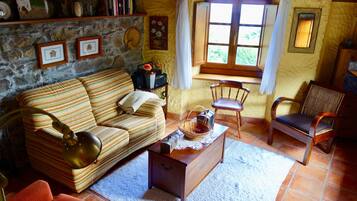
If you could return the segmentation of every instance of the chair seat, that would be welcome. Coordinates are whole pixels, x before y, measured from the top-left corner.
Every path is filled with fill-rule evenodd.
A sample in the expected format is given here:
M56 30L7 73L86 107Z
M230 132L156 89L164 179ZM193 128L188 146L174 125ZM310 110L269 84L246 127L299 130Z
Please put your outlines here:
M216 108L217 109L232 110L237 111L241 111L243 110L243 106L241 102L237 100L234 100L225 98L221 98L219 99L218 99L212 103L212 107Z
M290 115L285 115L277 117L276 120L277 121L281 123L286 124L288 125L304 132L307 134L309 133L309 130L312 122L314 118L306 115L300 114L288 114ZM324 133L320 131L327 130L331 130L332 128L333 127L329 124L321 121L316 129L316 133L317 135L322 133Z

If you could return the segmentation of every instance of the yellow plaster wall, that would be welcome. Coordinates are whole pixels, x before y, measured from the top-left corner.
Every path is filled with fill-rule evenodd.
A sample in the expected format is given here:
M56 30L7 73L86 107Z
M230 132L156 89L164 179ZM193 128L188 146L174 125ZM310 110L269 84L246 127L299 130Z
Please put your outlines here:
M320 55L329 15L330 11L331 0L293 0L288 22L287 31L284 44L284 53L282 57L277 77L277 86L274 94L268 97L259 93L259 85L245 85L246 87L251 89L251 93L246 102L245 109L242 115L248 117L263 118L270 119L270 109L273 101L279 96L296 97L301 97L302 95L301 91L308 82L315 79L318 67ZM322 8L322 13L317 40L316 46L314 54L307 54L289 53L287 52L294 7L301 7ZM183 106L191 107L198 103L206 106L210 106L211 96L208 87L211 83L206 81L194 80L193 88L185 93L183 97L189 98ZM280 108L281 113L286 113L292 109L288 106Z
M339 25L341 17L339 17L341 10L356 10L356 8L345 3L332 3L331 0L293 0L288 22L287 31L285 38L284 51L278 72L277 79L277 88L272 96L259 95L259 85L246 85L246 87L251 89L251 93L246 103L243 116L270 119L270 110L272 102L279 96L296 97L301 98L303 89L310 80L316 79L319 67L322 61L319 63L321 55L325 55L325 51L322 53L322 46L325 50L324 42L330 38L338 38L327 33L332 31L330 26L338 27L338 31L341 26L345 27L345 25ZM148 15L145 18L145 37L143 54L145 61L149 61L153 58L159 60L165 64L165 70L168 74L171 81L175 67L175 34L176 12L176 1L172 0L158 0L146 1L142 0L141 2ZM292 21L293 7L301 7L322 8L322 14L318 34L316 46L314 54L310 54L288 53L287 51ZM209 89L209 85L213 82L197 80L193 80L193 87L189 90L177 90L170 87L170 93L169 112L180 114L198 104L206 106L210 106L211 96ZM148 16L152 15L164 15L169 16L169 51L157 51L149 49L148 30ZM292 108L288 106L280 108L281 113L288 113ZM193 3L199 0L189 0L189 5L191 12L193 9ZM325 33L327 39L324 41ZM329 15L331 20L329 23ZM193 71L197 71L196 67ZM192 12L190 16L192 18Z
M320 56L330 12L331 0L292 0L292 8L289 17L287 29L287 33L285 37L284 48L285 50L281 58L277 76L276 89L274 94L268 98L266 114L266 119L270 119L270 109L273 101L278 97L283 96L295 98L302 98L302 92L306 87L310 80L315 80L317 72ZM292 53L287 52L293 16L293 11L294 7L299 7L322 8L321 20L320 22L316 44L315 51L313 54ZM291 109L289 105L283 106L279 110L281 114L287 114Z
M193 80L193 84L192 89L185 91L183 96L186 100L184 106L186 109L192 108L196 105L202 105L206 107L210 107L212 99L211 94L211 90L210 92L209 86L215 82L211 81ZM248 97L245 103L244 107L244 111L242 112L242 116L247 117L264 118L265 111L266 107L266 96L259 94L259 85L249 84L245 84L244 87L248 88L251 92ZM219 112L222 113L234 115L235 114L231 112L227 112L221 111Z
M346 39L351 37L351 25L353 17L357 17L357 3L347 2L332 2L330 11L330 15L326 32L324 42L320 64L318 72L318 80L325 83L328 83L332 77L333 73L339 45L342 42Z
M146 0L142 0L137 3L143 8L147 15L144 20L145 25L144 26L145 31L144 42L144 47L143 51L144 61L158 61L164 65L163 71L168 74L169 83L171 83L176 66L175 62L176 48L175 50L176 24L176 0L152 0L148 1ZM168 16L168 50L150 50L149 43L149 16ZM182 114L182 91L174 88L173 89L170 85L169 90L169 104L168 111L174 113Z

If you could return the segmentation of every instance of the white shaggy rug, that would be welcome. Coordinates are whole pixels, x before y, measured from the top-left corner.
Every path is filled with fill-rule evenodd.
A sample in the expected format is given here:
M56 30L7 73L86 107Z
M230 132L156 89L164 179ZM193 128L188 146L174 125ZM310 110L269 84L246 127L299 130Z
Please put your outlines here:
M218 165L187 198L187 200L194 201L255 201L259 200L264 201L274 201L281 185L288 173L294 162L293 160L269 151L240 142L227 139L225 152L224 163ZM128 201L139 201L150 200L175 201L179 199L165 192L155 188L148 190L148 153L145 152L125 165L116 170L112 173L94 184L91 189L110 200L117 201L127 200Z

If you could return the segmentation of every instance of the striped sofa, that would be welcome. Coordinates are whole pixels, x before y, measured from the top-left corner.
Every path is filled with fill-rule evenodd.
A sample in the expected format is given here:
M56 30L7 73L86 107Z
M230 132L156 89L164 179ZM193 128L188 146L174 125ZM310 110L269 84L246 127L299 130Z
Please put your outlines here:
M20 105L35 107L42 109L53 114L70 127L74 132L83 131L88 131L94 134L100 138L102 142L102 150L96 162L82 169L73 169L66 164L62 157L62 134L58 132L52 127L50 118L44 115L38 114L23 114L23 120L26 132L26 148L33 168L64 184L70 188L77 192L81 192L101 177L105 172L122 159L137 150L153 143L165 137L165 121L164 114L159 102L154 99L150 99L140 107L136 113L132 115L128 114L121 114L117 106L117 102L128 93L134 90L131 78L127 73L116 69L109 69L88 76L82 77L26 91L20 94L18 98Z

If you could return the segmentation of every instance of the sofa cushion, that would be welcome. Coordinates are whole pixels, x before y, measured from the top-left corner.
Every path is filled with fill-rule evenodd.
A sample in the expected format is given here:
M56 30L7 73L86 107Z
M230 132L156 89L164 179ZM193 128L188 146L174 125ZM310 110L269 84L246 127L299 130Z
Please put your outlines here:
M40 157L37 159L46 163L55 164L57 167L66 168L67 166L64 161L62 156L63 150L62 137L63 135L56 130L52 128L44 128L33 134L26 136L26 145L32 157ZM129 144L129 135L127 131L122 129L102 126L97 126L87 130L85 130L97 136L101 140L102 144L102 150L99 156L98 155L98 160L105 158L113 152L121 149L126 150L125 146ZM35 154L31 154L33 152L38 152Z
M122 98L129 93L134 90L133 84L131 78L129 74L123 71L116 69L109 69L88 76L77 78L82 82L88 93L93 110L94 115L97 121L97 123L101 123L118 115L119 114L118 109L117 102Z
M112 127L120 128L128 131L130 140L131 141L135 140L137 138L148 135L157 131L157 122L156 118L126 114L121 115L101 123L101 125Z
M98 126L96 127L88 130L88 132L92 133L97 136L102 142L102 150L98 158L98 160L100 160L105 157L109 155L114 151L112 150L117 150L129 144L129 133L125 130L118 128L108 127L102 126Z
M285 115L277 117L276 120L277 121L286 124L302 131L306 133L307 134L309 134L309 130L312 122L314 118L306 115L300 114L288 114L290 115ZM322 131L328 129L332 129L332 126L329 124L325 122L321 121L318 126L316 130L316 134L318 135L320 131Z
M45 86L23 92L18 98L20 102L20 105L39 108L51 113L61 120L61 121L69 126L74 132L82 131L93 127L97 125L94 117L87 93L81 82L75 79ZM25 114L23 116L26 131L31 132L37 131L39 129L52 127L52 120L47 115L31 114Z
M81 192L91 184L101 177L109 168L115 165L119 160L128 155L129 133L122 129L100 126L99 126L86 130L98 136L102 143L102 150L96 162L82 169L73 169L64 161L62 153L63 152L62 135L52 128L48 128L42 129L33 134L26 135L26 145L28 154L33 168L39 171L64 184L77 192Z
M161 121L164 121L160 123L165 123L164 112L162 107L163 101L164 100L159 99L155 99L153 98L146 101L146 102L142 104L134 114L134 115L143 116L160 118Z

